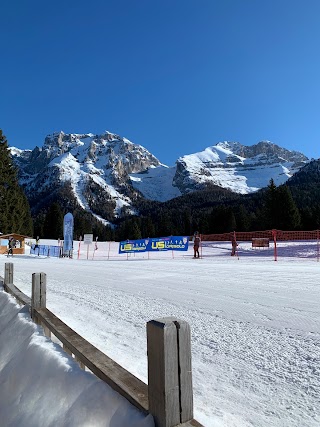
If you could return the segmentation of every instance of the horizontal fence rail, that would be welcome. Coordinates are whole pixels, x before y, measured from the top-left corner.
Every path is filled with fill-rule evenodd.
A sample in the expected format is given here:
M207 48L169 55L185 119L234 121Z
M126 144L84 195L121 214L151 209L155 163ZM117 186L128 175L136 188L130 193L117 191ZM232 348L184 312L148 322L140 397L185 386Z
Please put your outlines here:
M87 368L142 412L153 414L156 427L171 427L175 426L188 427L203 427L198 421L193 418L193 393L192 388L190 328L187 322L172 318L167 318L152 320L147 323L148 363L148 385L126 370L78 334L46 308L46 273L32 273L32 294L31 298L19 290L13 283L13 263L6 263L4 278L0 278L5 290L17 299L20 304L28 306L33 320L44 329L45 334L49 338L53 335L61 342L65 351L70 355L74 355L75 359L83 369Z

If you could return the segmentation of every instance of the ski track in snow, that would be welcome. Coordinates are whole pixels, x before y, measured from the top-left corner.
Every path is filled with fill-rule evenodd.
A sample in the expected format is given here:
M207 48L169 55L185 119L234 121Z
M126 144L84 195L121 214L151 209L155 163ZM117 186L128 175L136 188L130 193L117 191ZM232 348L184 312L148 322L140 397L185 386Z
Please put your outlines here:
M270 259L238 259L220 255L223 251L218 248L219 257L195 261L187 259L93 261L15 258L15 284L24 292L30 296L31 272L44 271L48 273L47 294L47 306L61 319L96 346L138 377L147 383L146 321L166 316L175 316L190 322L192 336L193 371L195 418L208 427L320 427L320 354L319 263L308 260L293 262L283 259L276 264Z

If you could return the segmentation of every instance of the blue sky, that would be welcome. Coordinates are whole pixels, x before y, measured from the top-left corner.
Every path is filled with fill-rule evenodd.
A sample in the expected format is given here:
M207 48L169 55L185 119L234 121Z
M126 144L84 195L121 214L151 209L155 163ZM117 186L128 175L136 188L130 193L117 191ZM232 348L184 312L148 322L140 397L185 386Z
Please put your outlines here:
M12 0L1 4L0 48L1 56L0 83L0 125L10 145L23 149L42 145L47 134L60 130L76 133L112 131L144 146L164 163L172 165L179 156L196 152L224 140L237 141L245 145L252 145L261 140L269 140L287 149L301 151L309 157L320 158L320 27L319 23L320 5L319 0L234 0L56 0L52 2L33 0Z

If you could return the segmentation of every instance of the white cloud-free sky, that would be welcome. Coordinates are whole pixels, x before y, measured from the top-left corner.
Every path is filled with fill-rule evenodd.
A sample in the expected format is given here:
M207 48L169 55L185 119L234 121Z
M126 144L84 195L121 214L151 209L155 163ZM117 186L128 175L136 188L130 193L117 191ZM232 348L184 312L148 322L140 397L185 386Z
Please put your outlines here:
M14 262L14 283L29 296L31 291L31 273L43 271L47 273L47 307L77 332L142 380L147 382L146 321L165 316L175 316L187 321L191 324L195 418L208 427L318 427L320 423L320 347L319 268L317 243L278 243L278 262L273 259L273 249L252 249L250 244L240 243L238 250L239 257L230 257L231 243L207 243L199 260L192 260L192 247L188 253L181 252L156 254L122 255L117 254L118 245L101 242L94 254L91 246L87 260L86 246L80 246L80 259L77 259L77 242L73 259L58 259L33 256L16 256L10 261ZM61 406L60 416L70 421L84 400L75 396L73 386L77 389L87 381L93 391L97 408L103 408L109 397L101 392L102 386L68 361L61 351L36 334L22 350L17 362L4 358L9 364L0 371L0 380L9 381L10 363L21 374L30 371L29 380L25 377L23 386L27 394L34 392L33 379L39 372L48 374L53 381L60 381L61 392L71 390L74 407L66 400ZM0 352L13 356L18 346L18 323L14 322L11 328L8 351L1 346ZM53 408L37 400L25 408L28 416L32 416L33 403L49 421ZM38 376L37 387L48 393L48 384ZM10 417L17 401L13 401L2 413ZM24 315L20 315L24 330L35 330L28 323ZM8 259L3 255L0 259L0 273ZM120 404L116 399L115 408ZM7 301L1 308L2 313ZM11 424L16 427L22 424Z

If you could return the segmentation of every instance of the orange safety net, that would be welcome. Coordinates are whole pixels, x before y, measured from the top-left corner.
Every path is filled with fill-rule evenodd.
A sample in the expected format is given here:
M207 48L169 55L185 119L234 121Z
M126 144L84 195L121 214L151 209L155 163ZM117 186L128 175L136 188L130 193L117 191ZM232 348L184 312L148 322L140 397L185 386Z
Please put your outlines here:
M274 240L275 237L277 241L288 241L311 240L318 240L320 237L320 230L306 231L293 231L271 230L264 231L240 232L234 232L218 234L201 234L201 241L232 241L235 235L237 242L244 241L251 241L256 238L267 238L270 240Z

